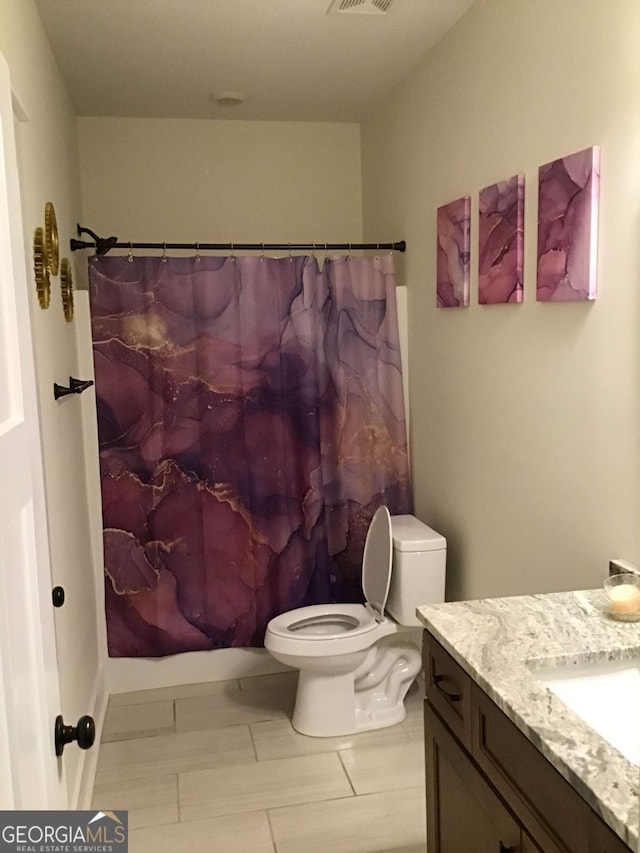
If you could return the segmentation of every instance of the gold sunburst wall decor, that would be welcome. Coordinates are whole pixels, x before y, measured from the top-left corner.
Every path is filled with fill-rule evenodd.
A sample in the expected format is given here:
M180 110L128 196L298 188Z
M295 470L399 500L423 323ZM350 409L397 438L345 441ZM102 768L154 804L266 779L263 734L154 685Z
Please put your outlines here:
M50 275L57 276L59 271L59 244L57 222L55 210L54 206L52 202L47 202L45 208L45 251L46 265Z
M50 303L50 283L49 272L46 263L44 242L45 244L44 229L41 227L37 227L34 232L33 245L33 252L34 272L38 301L42 309L48 308Z
M62 300L64 316L67 322L71 322L74 317L73 282L71 266L70 262L65 256L60 263L60 273Z

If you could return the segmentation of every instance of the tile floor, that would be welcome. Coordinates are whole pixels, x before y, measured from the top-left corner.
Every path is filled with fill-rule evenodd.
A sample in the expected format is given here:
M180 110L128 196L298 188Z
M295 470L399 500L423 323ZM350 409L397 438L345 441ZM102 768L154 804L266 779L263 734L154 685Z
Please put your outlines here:
M120 694L110 697L98 762L93 807L101 809L129 809L130 853L351 853L424 853L426 847L422 699L422 690L415 684L407 699L408 718L400 725L354 736L327 739L309 738L296 733L290 725L297 672Z

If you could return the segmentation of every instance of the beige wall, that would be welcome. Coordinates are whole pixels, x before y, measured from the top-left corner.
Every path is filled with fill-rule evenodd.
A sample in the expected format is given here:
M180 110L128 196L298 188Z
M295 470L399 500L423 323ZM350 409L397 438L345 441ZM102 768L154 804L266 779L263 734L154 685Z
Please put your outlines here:
M448 597L468 598L596 586L607 571L607 559L618 556L640 563L640 42L640 4L633 0L604 4L597 0L480 0L362 129L365 238L390 232L409 241L402 277L408 283L412 450L417 514L445 534L449 541ZM472 196L472 270L477 269L477 191L518 172L526 174L525 301L521 306L477 306L477 272L472 273L472 305L466 309L435 309L435 207L468 193ZM602 176L598 299L590 304L536 304L535 275L538 165L594 144L602 146Z
M362 211L359 125L353 124L97 118L79 118L79 135L83 222L101 235L116 234L123 240L162 242L253 242L360 241L362 234Z
M45 311L39 308L33 286L30 303L38 378L46 492L52 564L51 586L59 584L66 588L66 605L55 613L62 711L66 722L76 721L81 714L94 713L99 684L100 653L97 627L95 574L88 532L88 516L85 483L83 416L80 398L54 402L52 391L54 380L66 385L70 374L78 375L77 337L78 323L66 324L61 307L59 278L52 279L51 307ZM67 246L79 214L80 200L75 117L32 0L4 0L0 5L0 48L9 64L14 95L28 119L19 123L16 131L28 271L33 267L30 244L35 226L43 224L45 202L51 200L56 206L62 255L68 255ZM77 801L85 753L69 747L63 756L72 804Z

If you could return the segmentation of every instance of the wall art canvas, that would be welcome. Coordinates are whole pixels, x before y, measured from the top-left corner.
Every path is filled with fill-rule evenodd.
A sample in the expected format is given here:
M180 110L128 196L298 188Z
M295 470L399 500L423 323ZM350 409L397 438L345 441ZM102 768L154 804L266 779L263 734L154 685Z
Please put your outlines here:
M596 299L597 240L600 169L600 148L596 146L546 164L539 169L539 186L537 296L538 301L574 301Z
M479 194L479 268L478 291L480 304L522 303L523 294L524 175L516 175L508 180L485 187Z
M437 307L467 307L469 302L470 215L470 195L437 208Z

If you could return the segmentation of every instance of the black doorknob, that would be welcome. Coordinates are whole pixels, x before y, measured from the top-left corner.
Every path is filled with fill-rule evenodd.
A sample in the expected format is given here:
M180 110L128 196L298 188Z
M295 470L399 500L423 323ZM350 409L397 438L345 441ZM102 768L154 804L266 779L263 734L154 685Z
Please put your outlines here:
M62 756L65 745L74 741L78 741L78 746L82 749L88 749L94 744L95 738L95 724L93 718L87 715L81 717L75 727L66 725L65 726L62 715L58 715L55 722L54 736L56 756Z
M62 586L57 586L52 589L52 600L53 606L57 608L63 606L65 599L65 592Z

